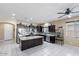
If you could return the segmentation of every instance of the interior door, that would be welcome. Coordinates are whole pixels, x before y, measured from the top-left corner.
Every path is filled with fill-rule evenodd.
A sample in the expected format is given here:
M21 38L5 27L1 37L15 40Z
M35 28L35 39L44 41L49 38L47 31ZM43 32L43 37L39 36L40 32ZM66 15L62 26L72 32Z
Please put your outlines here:
M0 24L0 40L1 42L4 38L4 25L2 24Z
M4 40L9 40L13 39L13 25L9 24L4 24Z

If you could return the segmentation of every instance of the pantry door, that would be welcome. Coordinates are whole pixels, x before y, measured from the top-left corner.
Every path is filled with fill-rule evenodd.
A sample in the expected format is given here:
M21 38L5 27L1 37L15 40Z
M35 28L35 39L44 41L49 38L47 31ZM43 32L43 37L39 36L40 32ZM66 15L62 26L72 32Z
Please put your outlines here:
M12 40L13 38L13 25L11 24L4 24L4 40Z

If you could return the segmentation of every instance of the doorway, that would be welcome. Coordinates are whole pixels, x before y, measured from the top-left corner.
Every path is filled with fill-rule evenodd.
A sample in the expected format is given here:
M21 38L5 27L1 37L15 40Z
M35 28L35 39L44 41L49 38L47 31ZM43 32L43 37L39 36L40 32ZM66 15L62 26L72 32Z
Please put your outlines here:
M4 24L4 40L12 40L13 38L13 25L9 24Z
M0 23L0 40L1 42L4 38L4 25Z
M13 25L8 23L0 23L0 40L4 41L8 40L12 40L14 35L13 34Z

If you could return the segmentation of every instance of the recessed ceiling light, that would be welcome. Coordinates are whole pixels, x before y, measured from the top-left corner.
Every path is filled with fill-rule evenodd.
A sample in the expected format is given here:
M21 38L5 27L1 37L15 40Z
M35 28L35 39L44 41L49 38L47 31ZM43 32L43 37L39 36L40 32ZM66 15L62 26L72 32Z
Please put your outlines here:
M14 14L13 12L12 16L16 16L15 12Z
M31 21L33 18L30 18Z

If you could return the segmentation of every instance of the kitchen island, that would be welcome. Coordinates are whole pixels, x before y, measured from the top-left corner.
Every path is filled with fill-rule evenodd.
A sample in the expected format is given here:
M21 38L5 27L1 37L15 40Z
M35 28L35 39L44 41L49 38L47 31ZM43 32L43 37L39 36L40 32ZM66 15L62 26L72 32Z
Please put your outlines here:
M42 45L43 43L43 36L29 36L27 37L20 37L20 47L21 51L22 51L35 46Z

